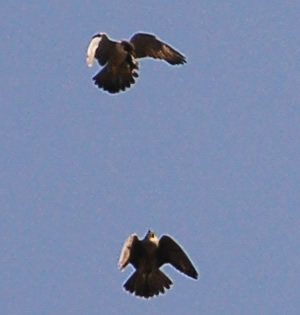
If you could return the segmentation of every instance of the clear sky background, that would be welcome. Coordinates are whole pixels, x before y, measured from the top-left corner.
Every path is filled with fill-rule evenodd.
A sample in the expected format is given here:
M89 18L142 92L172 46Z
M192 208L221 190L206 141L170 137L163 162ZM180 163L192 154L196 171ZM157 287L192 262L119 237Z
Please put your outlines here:
M299 309L299 266L300 88L299 1L174 1L22 1L12 0L1 3L0 20L0 118L0 300L1 314L296 314ZM130 91L113 96L96 88L91 79L100 67L88 68L85 63L86 48L93 34L104 31L115 39L127 39L138 30L153 33L186 55L188 64L174 68L163 62L144 60L140 62L140 77ZM149 227L159 235L169 234L179 242L190 256L200 274L198 282L188 278L167 266L163 268L175 284L165 295L147 301L136 298L123 290L122 285L132 271L131 266L122 273L117 268L120 250L126 238L135 231L142 238Z

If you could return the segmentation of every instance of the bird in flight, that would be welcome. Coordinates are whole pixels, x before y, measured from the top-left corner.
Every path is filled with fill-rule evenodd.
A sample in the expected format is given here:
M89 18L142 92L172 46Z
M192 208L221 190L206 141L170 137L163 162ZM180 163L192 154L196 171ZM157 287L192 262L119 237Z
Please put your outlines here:
M194 279L198 279L198 274L190 260L181 247L170 237L166 235L163 236L159 239L150 229L143 239L139 240L136 234L131 235L125 242L121 251L119 262L119 268L123 271L129 263L136 269L136 270L123 285L126 290L140 297L149 298L165 292L165 289L169 289L173 283L159 268L165 264L169 263L178 270L188 276Z
M138 76L139 65L136 59L140 58L149 57L156 59L162 59L172 65L177 65L186 63L186 58L172 47L158 39L158 38L151 34L139 33L133 35L129 41L113 41L104 33L100 33L93 36L88 46L86 59L88 67L92 67L95 59L96 59L103 68L93 77L94 83L100 88L110 93L117 93L130 87Z

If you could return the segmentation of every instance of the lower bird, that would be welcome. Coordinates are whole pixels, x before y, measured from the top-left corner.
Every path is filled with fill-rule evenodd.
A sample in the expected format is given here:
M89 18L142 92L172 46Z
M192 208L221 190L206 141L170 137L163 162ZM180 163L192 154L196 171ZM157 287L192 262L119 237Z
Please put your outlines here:
M148 57L165 60L167 62L172 65L177 65L186 63L186 59L183 55L167 44L161 41L155 36L151 34L139 33L133 35L129 41L113 41L104 33L100 33L93 36L87 48L87 66L92 67L95 59L97 59L99 63L103 68L92 78L97 86L110 93L117 93L130 87L138 76L139 65L136 59L139 58Z
M170 237L166 235L162 236L159 241L157 236L149 229L143 240L139 240L136 234L131 235L126 241L123 246L119 261L119 269L124 270L128 264L132 264L136 270L123 285L126 290L140 297L149 298L165 292L165 289L169 289L173 283L159 268L164 264L169 263L174 266L177 270L194 279L198 279L198 274L190 260L181 247Z

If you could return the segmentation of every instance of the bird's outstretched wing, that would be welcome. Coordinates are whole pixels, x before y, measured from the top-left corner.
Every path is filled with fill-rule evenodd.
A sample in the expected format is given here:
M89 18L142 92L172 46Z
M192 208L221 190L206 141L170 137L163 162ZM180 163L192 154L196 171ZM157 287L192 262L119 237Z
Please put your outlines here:
M101 66L105 65L108 61L117 43L117 42L113 41L108 38L106 34L97 34L92 37L92 38L88 46L87 51L87 56L86 60L89 67L93 67L94 59L96 58Z
M134 45L135 57L137 58L150 57L158 59L162 59L173 65L186 63L185 57L173 48L165 43L164 43L157 39L154 35L141 33L136 33L129 41Z
M135 264L137 253L139 249L139 244L140 242L136 234L132 234L125 242L121 251L120 257L119 260L119 266L120 270L124 270L129 263L132 263L135 267Z
M172 264L176 269L182 272L188 276L196 279L198 278L198 274L196 270L192 264L190 260L183 250L173 239L168 236L162 236L159 242L158 253L159 266L164 265L162 264L168 263Z

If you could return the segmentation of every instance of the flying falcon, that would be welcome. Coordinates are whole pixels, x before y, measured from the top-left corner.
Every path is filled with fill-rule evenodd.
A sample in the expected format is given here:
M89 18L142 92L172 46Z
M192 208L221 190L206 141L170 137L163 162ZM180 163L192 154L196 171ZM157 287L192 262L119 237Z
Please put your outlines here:
M170 237L165 235L159 239L150 229L143 240L139 240L136 234L131 235L125 242L121 252L119 263L119 268L123 271L130 262L136 270L126 282L123 286L128 291L140 297L149 298L165 292L165 289L169 289L173 283L159 268L168 262L181 272L190 277L196 279L198 278L198 274L190 260L179 245Z
M100 88L102 88L110 93L117 93L124 90L134 84L135 80L138 76L137 70L139 69L137 58L149 57L164 60L172 65L177 65L186 63L186 60L184 56L167 44L162 42L153 35L149 34L139 33L133 35L129 41L114 41L109 39L107 35L103 33L100 33L93 36L87 48L87 56L86 60L89 67L92 67L95 59L97 59L99 63L103 67L93 78L96 85Z

